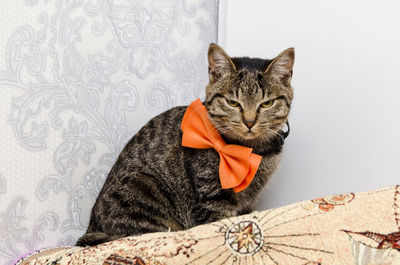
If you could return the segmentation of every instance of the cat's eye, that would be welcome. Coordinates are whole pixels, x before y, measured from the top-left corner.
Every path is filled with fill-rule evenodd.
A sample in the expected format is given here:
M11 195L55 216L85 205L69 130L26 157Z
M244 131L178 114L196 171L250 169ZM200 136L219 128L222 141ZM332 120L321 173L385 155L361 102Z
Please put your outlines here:
M240 105L239 102L233 100L229 100L227 99L228 106L229 105L232 107L238 107Z
M270 101L266 101L260 104L262 105L259 105L263 108L269 108L274 104L274 100L268 100Z

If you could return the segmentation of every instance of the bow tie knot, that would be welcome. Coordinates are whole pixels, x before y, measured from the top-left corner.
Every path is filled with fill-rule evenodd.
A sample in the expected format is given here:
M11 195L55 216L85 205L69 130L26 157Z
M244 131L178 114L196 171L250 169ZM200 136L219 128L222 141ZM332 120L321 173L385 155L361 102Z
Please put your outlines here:
M184 115L181 126L182 134L182 146L203 149L214 148L219 154L220 158L219 173L221 185L223 189L228 189L232 188L235 192L239 192L245 189L251 182L254 177L261 162L262 157L256 154L252 153L252 148L236 145L226 144L221 136L208 118L206 109L202 104L199 98L189 105Z
M214 142L214 147L216 151L221 152L224 147L223 143L219 142Z

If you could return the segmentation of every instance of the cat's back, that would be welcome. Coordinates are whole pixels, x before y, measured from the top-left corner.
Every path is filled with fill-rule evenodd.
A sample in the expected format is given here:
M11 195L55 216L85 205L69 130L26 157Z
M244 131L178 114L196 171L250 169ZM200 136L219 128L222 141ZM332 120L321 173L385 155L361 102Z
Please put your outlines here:
M167 223L170 229L179 230L192 226L189 214L194 200L187 191L190 186L190 180L186 178L182 170L185 158L183 149L181 145L182 134L180 128L181 121L186 110L187 106L173 108L153 118L136 133L125 146L111 170L94 205L88 231L92 232L113 230L116 234L126 235L144 232L129 227L135 224L133 217L140 219L142 215L158 218L160 223ZM183 195L187 200L181 201ZM119 228L122 232L116 232Z
M121 154L122 155L125 153L129 158L131 163L135 163L136 166L148 166L157 167L157 163L161 168L164 160L170 156L167 154L173 151L178 152L181 146L182 133L180 128L182 119L187 107L188 106L179 106L166 111L153 118L142 127L132 138L127 144Z

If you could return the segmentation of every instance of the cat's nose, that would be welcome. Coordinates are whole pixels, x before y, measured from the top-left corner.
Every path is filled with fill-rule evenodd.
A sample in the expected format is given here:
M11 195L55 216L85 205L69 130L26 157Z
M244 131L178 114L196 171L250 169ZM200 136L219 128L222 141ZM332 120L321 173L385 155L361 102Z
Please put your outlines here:
M244 120L245 125L250 129L255 125L255 120Z

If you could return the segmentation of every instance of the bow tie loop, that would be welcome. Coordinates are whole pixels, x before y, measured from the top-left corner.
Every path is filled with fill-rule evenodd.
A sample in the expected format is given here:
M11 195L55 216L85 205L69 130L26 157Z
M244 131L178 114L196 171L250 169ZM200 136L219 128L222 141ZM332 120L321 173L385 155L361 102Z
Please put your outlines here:
M213 148L218 152L220 157L219 172L221 187L224 189L228 189L232 188L235 192L239 192L245 189L251 182L254 177L261 162L262 157L253 153L251 148L237 145L230 145L226 143L208 118L206 109L202 104L199 98L189 105L184 115L181 125L181 129L183 133L182 138L182 146L203 149Z

